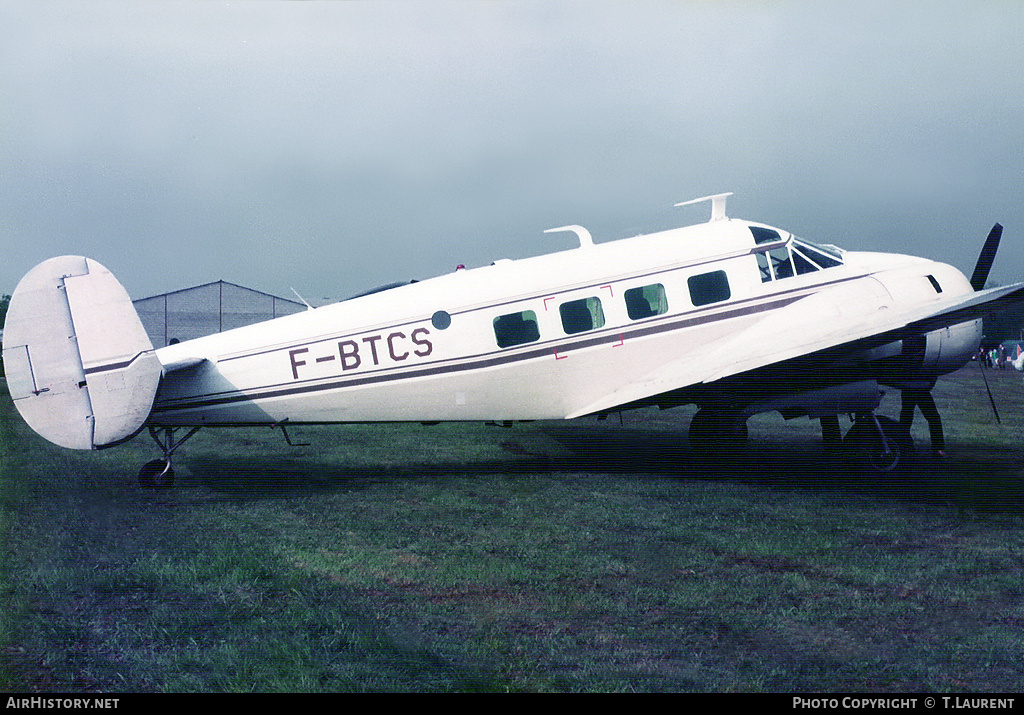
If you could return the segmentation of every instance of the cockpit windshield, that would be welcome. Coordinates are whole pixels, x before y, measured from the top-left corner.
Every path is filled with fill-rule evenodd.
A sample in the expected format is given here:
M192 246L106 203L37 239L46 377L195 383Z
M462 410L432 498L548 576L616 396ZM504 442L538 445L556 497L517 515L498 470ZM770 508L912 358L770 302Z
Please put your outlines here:
M750 226L756 245L784 243L767 250L756 251L756 255L762 282L782 279L843 265L843 251L835 246L819 244L790 235L787 241L782 234L773 229Z
M794 251L800 252L807 258L822 268L843 265L842 250L834 246L829 245L817 244L802 238L794 237L793 242Z

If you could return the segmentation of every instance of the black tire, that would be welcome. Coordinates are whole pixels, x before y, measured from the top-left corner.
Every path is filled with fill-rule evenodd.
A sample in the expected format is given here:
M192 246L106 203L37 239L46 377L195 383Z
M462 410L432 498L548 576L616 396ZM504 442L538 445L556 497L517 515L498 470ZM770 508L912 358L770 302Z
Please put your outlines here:
M138 478L140 485L146 488L168 488L173 485L174 477L174 472L168 460L162 459L157 459L146 463L139 471Z
M692 449L707 454L730 453L746 445L748 437L748 429L746 421L724 412L705 409L700 409L693 417L689 426L688 437Z
M907 468L913 461L915 452L912 438L908 429L896 420L883 416L877 416L878 423L885 435L884 442L873 419L868 416L857 420L844 437L843 446L849 458L857 464L876 474L885 474L897 472Z

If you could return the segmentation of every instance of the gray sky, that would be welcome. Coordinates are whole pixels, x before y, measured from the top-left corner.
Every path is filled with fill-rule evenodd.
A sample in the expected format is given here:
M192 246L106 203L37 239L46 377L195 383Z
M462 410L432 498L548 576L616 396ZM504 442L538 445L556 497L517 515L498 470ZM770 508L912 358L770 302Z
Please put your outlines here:
M545 228L579 222L600 242L706 220L708 206L674 209L673 202L733 190L728 213L850 248L932 256L970 271L992 222L1007 226L992 278L1004 283L1024 277L1024 2L524 2L45 2L0 2L0 292L10 292L30 267L54 254L85 254L108 266L135 298L221 278L289 297L292 286L314 303L394 280L438 275L461 263L473 266L573 247L572 235L543 235Z

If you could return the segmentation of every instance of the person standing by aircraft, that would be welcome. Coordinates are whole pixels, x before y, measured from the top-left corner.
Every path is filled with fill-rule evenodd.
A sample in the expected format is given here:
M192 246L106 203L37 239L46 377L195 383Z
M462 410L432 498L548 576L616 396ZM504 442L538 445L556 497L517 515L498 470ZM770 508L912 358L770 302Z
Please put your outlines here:
M931 392L934 382L926 386L906 386L901 389L902 404L899 422L909 430L912 424L914 417L915 408L919 407L928 423L933 456L945 457L945 448L944 433L941 419Z

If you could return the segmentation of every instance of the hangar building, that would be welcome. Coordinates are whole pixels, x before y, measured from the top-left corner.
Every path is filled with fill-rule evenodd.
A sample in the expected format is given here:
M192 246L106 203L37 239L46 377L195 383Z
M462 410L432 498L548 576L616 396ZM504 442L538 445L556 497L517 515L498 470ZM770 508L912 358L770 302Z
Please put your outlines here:
M302 311L307 308L304 304L224 281L219 281L136 300L133 304L154 346L159 348L170 344L172 340L184 341Z

